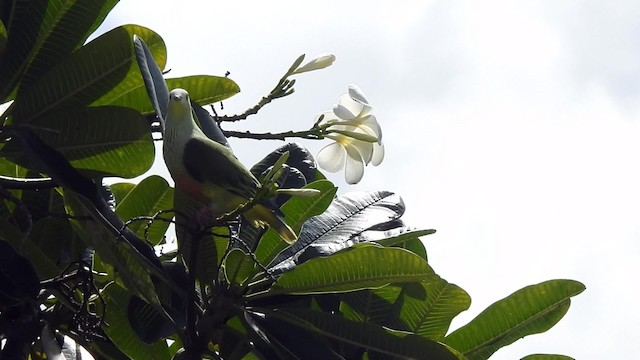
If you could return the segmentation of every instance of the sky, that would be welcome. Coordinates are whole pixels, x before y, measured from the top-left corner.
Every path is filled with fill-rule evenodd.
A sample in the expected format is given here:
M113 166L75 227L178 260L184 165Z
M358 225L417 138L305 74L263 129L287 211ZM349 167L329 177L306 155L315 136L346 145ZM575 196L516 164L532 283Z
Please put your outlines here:
M625 358L637 352L636 340L640 330L637 279L640 269L640 67L640 2L634 1L410 1L209 1L205 0L161 1L128 0L120 2L99 31L103 32L122 24L133 23L152 28L166 40L170 77L199 74L224 75L227 70L243 91L224 103L224 114L240 113L266 95L297 56L304 53L309 57L328 52L338 57L333 67L297 76L296 93L264 108L258 115L226 129L261 131L307 130L317 114L332 107L350 84L357 84L367 96L382 127L387 157L379 167L367 167L363 180L355 186L345 184L342 173L328 174L343 193L360 190L388 190L400 193L406 204L405 222L419 228L436 228L438 233L425 237L431 267L442 277L466 290L472 298L472 307L453 321L454 329L469 321L490 304L525 286L551 279L574 279L583 282L588 290L574 298L568 314L549 332L525 338L497 352L491 359L517 359L532 353L562 353L578 359ZM231 139L235 154L249 167L282 142ZM329 142L297 140L314 153ZM161 159L151 171L169 177Z

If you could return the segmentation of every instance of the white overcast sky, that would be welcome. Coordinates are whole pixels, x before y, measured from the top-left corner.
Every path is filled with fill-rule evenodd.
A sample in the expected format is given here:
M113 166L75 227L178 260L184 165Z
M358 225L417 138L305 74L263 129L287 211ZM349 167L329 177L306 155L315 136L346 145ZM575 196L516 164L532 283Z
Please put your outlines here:
M171 76L202 74L223 75L228 70L243 92L225 102L225 114L241 112L267 93L298 54L334 53L338 60L328 69L298 76L295 95L278 101L235 128L260 131L303 130L309 127L317 113L331 108L349 84L357 84L367 95L382 126L388 156L379 168L367 168L363 181L355 187L344 184L341 173L330 176L343 193L354 190L390 190L402 194L407 206L406 222L417 227L438 229L437 234L425 237L431 265L444 278L470 292L473 306L453 323L455 328L468 321L491 303L524 286L557 277L583 281L588 289L576 298L564 319L546 334L530 336L496 353L492 359L516 359L534 352L567 354L578 359L632 358L637 352L640 323L637 286L640 264L640 1L338 1L122 1L101 28L101 32L125 23L143 24L159 33L166 41ZM249 166L281 143L245 140L232 142L238 157ZM328 142L302 142L314 153ZM154 171L167 175L160 161Z

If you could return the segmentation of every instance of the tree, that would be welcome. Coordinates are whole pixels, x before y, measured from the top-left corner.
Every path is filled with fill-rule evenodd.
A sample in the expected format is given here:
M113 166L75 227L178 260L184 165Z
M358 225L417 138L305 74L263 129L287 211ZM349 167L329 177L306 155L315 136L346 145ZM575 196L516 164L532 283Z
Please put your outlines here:
M273 197L300 238L290 246L270 230L264 231L241 219L242 208L215 220L214 227L192 227L189 222L198 210L191 201L155 174L136 184L124 182L103 186L104 177L130 178L147 172L154 159L154 138L161 138L169 88L187 88L200 125L211 138L224 144L228 136L261 138L352 139L372 151L362 164L372 162L379 137L359 125L341 123L340 113L323 114L310 130L277 134L248 134L221 131L220 123L245 119L272 101L294 92L292 75L331 64L327 58L318 58L303 66L304 56L296 60L271 93L242 115L220 116L201 107L227 99L240 91L238 85L227 77L211 76L163 78L166 50L161 37L151 30L134 24L120 27L84 43L118 1L71 1L17 0L0 2L0 99L8 106L2 115L0 162L0 333L2 358L74 358L77 354L71 338L97 358L116 359L222 358L226 359L277 358L385 358L486 359L498 349L524 336L545 331L557 323L569 308L571 298L584 290L583 284L570 280L552 280L524 288L493 304L468 324L448 334L451 319L468 308L471 300L464 290L438 276L429 265L421 238L435 231L408 227L401 220L405 205L397 194L381 191L336 196L336 187L322 176L311 153L293 142L275 150L251 169L268 191L259 196ZM178 241L178 251L158 254L154 247L162 243L173 221ZM314 197L289 196L298 189L314 190ZM560 355L531 355L531 359L561 359ZM355 89L350 98L363 103Z

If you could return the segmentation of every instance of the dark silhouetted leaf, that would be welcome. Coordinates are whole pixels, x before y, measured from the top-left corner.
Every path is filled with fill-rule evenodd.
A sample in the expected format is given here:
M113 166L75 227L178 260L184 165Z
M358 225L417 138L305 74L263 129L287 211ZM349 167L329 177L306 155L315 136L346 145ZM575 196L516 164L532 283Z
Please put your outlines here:
M270 271L276 274L286 271L311 258L329 255L354 244L353 237L372 227L396 220L405 212L404 204L399 196L387 191L380 191L376 192L356 192L337 197L325 212L308 220L303 226L298 240L290 247L282 251L269 265Z

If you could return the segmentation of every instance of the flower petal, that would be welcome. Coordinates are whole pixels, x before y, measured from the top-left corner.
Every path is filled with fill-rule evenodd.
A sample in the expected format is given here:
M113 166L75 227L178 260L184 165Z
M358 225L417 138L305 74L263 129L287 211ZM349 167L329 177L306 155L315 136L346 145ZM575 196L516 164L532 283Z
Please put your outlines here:
M380 165L384 158L385 153L384 144L381 142L373 145L373 152L371 160L371 165L376 166Z
M326 146L319 151L316 157L319 166L323 169L329 172L334 173L342 169L345 165L345 160L347 153L346 149L339 143L335 142Z
M336 59L335 55L331 54L322 54L311 60L304 65L296 69L292 74L297 74L301 73L320 69L325 68L331 65Z
M368 106L370 107L371 106L368 100L360 88L356 85L351 84L353 85L349 85L348 90L349 96L355 101Z
M359 116L366 106L353 100L348 94L344 94L338 99L338 104L334 106L333 111L335 115L344 120L351 120Z
M350 148L355 149L360 155L364 163L364 164L368 164L371 160L373 153L373 145L378 143L371 143L363 141L357 140L353 140L346 144L343 143L348 152Z
M345 172L345 179L348 184L357 184L362 178L364 174L364 168L365 166L360 154L356 149L351 147L346 148L348 156L346 157Z

